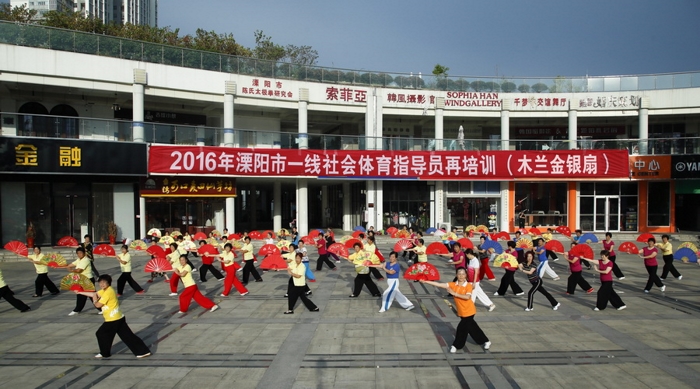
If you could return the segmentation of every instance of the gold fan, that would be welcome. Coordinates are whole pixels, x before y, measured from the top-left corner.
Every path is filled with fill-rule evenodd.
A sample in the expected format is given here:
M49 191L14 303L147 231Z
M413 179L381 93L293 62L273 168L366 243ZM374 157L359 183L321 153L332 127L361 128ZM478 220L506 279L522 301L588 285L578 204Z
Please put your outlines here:
M223 236L222 235L220 231L215 229L216 230L211 231L211 235L212 234L214 238L219 239Z
M141 240L134 240L129 244L130 249L139 250L146 250L148 246L147 245L146 243Z
M183 234L179 231L172 231L170 234L171 237L175 238L182 235Z
M227 243L231 243L232 247L236 249L240 249L244 246L243 245L240 241L234 240L232 240Z
M60 267L66 266L67 262L61 254L57 253L46 253L41 260L44 265L55 268Z
M467 232L476 231L477 227L474 225L470 225L464 228L464 232Z
M60 285L60 290L90 291L95 291L95 287L93 283L85 276L81 274L77 273L72 273L67 275L61 280Z
M210 238L206 239L206 241L207 243L215 246L218 245L218 240L217 242L216 238Z
M174 238L171 236L164 236L159 239L159 243L169 245L174 242L175 242Z
M685 243L681 243L678 247L679 249L682 248L689 248L694 252L698 252L698 249L694 243L690 242L683 242Z

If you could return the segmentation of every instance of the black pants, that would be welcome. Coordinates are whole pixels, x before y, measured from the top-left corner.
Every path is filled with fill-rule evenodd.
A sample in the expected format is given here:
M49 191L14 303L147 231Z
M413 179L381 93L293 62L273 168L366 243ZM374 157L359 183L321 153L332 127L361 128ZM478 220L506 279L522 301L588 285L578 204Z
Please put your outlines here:
M39 296L43 295L43 291L44 285L48 289L50 293L55 294L60 293L58 288L56 286L50 279L47 272L42 274L37 274L37 277L35 281L35 294Z
M405 258L407 253L408 253L408 258L409 260L413 260L413 259L416 255L417 254L413 251L405 251L404 249L402 256L402 258Z
M100 274L98 270L96 268L94 264L94 259L90 259L90 262L94 279L95 279L99 278Z
M203 282L207 281L206 280L206 275L209 270L217 280L220 280L224 278L224 277L221 272L217 269L211 264L202 264L202 265L199 270L200 272L200 280Z
M457 327L455 339L452 345L459 350L465 347L468 335L471 335L476 344L483 344L489 341L488 337L484 333L476 322L475 323L474 315L466 317L462 317Z
M658 266L648 266L644 265L649 275L649 277L646 285L644 289L644 290L649 291L654 284L658 287L662 287L664 285L656 273L658 268Z
M546 297L549 301L552 307L556 306L558 303L551 294L544 289L542 279L538 278L535 282L531 281L532 286L528 293L528 297L527 308L533 309L534 298L534 294L538 291Z
M85 306L88 297L81 294L77 294L76 297L76 305L73 311L76 312L81 312ZM94 285L95 281L95 278L90 278L90 280Z
M316 270L318 271L322 270L323 264L325 263L330 269L334 269L336 267L328 257L328 254L320 254L318 259L317 261Z
M371 269L370 267L370 272L375 279L379 280L383 280L384 278L379 269L372 267Z
M196 268L193 263L189 260L189 258L186 259L188 265L189 265L191 269L196 269Z
M558 257L555 252L554 252L550 250L546 250L547 259L551 257L553 260L557 260L558 258Z
M118 335L122 341L131 351L135 356L142 355L149 353L150 351L141 338L134 334L126 322L125 317L115 321L104 322L96 332L96 335L101 355L106 358L111 356L111 348L115 335Z
M249 275L251 275L255 278L256 282L258 280L262 280L262 279L254 265L254 259L249 259L251 260L247 260L243 261L245 262L243 269L242 283L247 284L249 279Z
M293 287L294 289L293 277L290 276L288 284L287 293L288 296L291 296L292 292ZM305 284L304 287L304 291L305 293L310 291L310 289L308 286L308 284Z
M665 279L668 276L669 272L675 277L677 278L681 276L681 275L675 267L673 263L674 261L673 255L672 254L670 255L664 255L663 258L664 264L662 272L661 278Z
M117 292L119 295L123 294L124 288L127 281L130 286L135 292L139 292L143 291L139 284L134 280L130 272L122 272L120 276L117 281Z
M624 274L616 263L616 255L614 256L610 256L609 258L612 263L613 261L613 269L612 271L615 276L619 279L625 276L624 275Z
M380 296L381 294L376 284L372 280L369 274L357 274L357 275L354 281L354 289L353 294L355 297L359 296L362 291L363 285L367 287L370 292L373 296Z
M607 307L608 300L614 308L618 308L625 305L617 293L613 289L613 281L602 281L601 286L598 291L596 307L600 310L603 310Z
M567 293L573 295L575 291L577 285L581 287L582 290L586 291L586 292L592 288L591 286L584 278L581 271L576 272L572 272L568 278L567 285Z
M10 290L9 286L5 285L5 286L0 288L0 298L4 299L14 307L21 311L25 311L31 308L28 306L20 300L19 300L14 297L14 293Z
M514 278L515 272L513 271L506 271L502 278L501 277L501 282L498 290L497 291L498 295L502 296L506 294L509 285L514 294L518 294L524 292L521 288L517 283Z
M288 299L288 310L293 311L298 298L301 299L303 303L309 311L314 311L317 307L306 295L306 291L304 286L296 286L294 284L289 292Z

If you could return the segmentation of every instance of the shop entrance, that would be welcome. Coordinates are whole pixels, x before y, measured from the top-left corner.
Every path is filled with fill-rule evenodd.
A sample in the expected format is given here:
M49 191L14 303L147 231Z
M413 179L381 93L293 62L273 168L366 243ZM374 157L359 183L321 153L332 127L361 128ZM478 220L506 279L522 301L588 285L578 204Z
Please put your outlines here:
M447 205L450 215L451 225L459 229L472 225L477 226L482 225L486 226L490 229L494 228L498 229L498 215L500 199L495 197L491 198L480 197L476 198L471 198L459 197L457 198L447 198Z
M54 229L54 242L65 236L72 236L81 241L84 236L89 233L89 196L79 195L65 195L60 197L55 197L55 209L58 216L55 221L56 225Z
M620 222L621 218L620 213L620 196L595 196L595 205L594 209L595 219L595 232L613 232L620 231Z

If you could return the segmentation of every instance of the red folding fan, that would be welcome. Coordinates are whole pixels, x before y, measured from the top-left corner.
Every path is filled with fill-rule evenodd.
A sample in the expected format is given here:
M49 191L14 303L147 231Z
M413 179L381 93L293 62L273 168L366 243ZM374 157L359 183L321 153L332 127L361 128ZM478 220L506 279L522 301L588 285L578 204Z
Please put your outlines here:
M147 252L151 255L153 255L156 257L160 257L165 258L167 254L163 248L157 245L153 245L149 247L148 247L146 251ZM168 254L171 253L170 248L167 249L170 251Z
M474 247L473 242L470 240L466 238L461 238L456 241L461 244L462 249L472 248L473 249Z
M329 246L327 250L339 256L348 258L347 257L350 255L347 247L340 243L334 243Z
M278 254L271 254L266 257L260 264L260 268L266 270L273 270L277 271L287 269L288 265L282 256Z
M258 255L265 256L272 254L276 254L278 255L280 254L280 250L276 245L272 244L267 244L262 246L258 252Z
M71 236L66 236L58 240L57 244L58 246L69 247L75 247L79 245L77 240Z
M570 237L571 235L571 229L567 226L565 226L561 225L563 226L559 226L554 230L557 232L563 235Z
M404 274L404 278L408 280L420 280L435 281L441 279L438 270L431 264L427 262L419 262L412 265L406 270Z
M618 247L618 251L630 254L634 254L635 255L639 253L639 249L634 242L628 241L623 243Z
M100 244L93 249L93 254L99 255L110 256L117 256L113 247L107 244Z
M147 262L144 267L144 271L149 273L156 272L164 272L173 270L172 264L166 259L162 257L156 257Z
M639 242L647 243L649 239L654 238L653 234L649 233L642 233L644 234L640 234L637 238L636 241Z
M545 243L545 247L546 249L551 251L560 253L564 252L564 247L562 243L560 241L556 240L550 240L549 242Z
M219 253L218 249L212 245L210 244L205 244L198 248L197 252L201 255L210 254L214 255L218 255Z
M569 255L577 257L591 260L595 259L594 253L592 248L586 244L578 244L569 250Z
M400 239L394 246L394 251L399 252L404 251L413 247L413 242L407 239Z
M27 246L23 243L19 241L11 241L4 245L4 248L9 251L13 252L18 255L27 257L28 255L28 250Z
M356 243L359 243L361 247L364 247L362 242L358 239L352 238L354 239L350 239L344 243L345 247L349 248L347 249L353 248Z
M448 249L440 242L434 242L429 245L428 245L426 250L426 254L430 255L439 254L448 254Z

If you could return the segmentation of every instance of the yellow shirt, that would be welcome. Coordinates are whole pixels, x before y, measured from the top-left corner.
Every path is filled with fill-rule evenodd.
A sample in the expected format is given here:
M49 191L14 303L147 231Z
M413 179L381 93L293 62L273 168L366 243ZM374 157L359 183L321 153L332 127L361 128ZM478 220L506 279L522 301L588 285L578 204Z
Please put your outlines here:
M364 266L364 261L369 259L366 252L362 251L357 252L353 254L348 257L353 263L355 265L355 269L358 274L369 274L371 268Z
M6 285L6 284L4 280L4 278L2 274L2 272L0 269L0 288L5 287Z
M228 252L228 253L224 251L224 252L221 253L221 258L225 266L229 266L233 264L235 259L234 258L234 253L232 252Z
M185 264L184 266L179 265L177 268L179 272L186 272L188 273L184 276L180 276L184 286L186 288L190 286L195 285L195 282L192 276L191 268L189 265Z
M34 263L35 268L37 274L44 274L48 273L48 266ZM43 257L44 259L44 254L37 254L39 255L34 254L30 254L29 256L28 254L28 258L34 261L41 261Z
M296 255L296 251L291 252L282 254L282 257L288 262L293 262L295 259ZM291 265L290 267L292 267Z
M92 268L90 260L86 255L83 259L77 259L72 263L76 266L76 270L81 269L84 271L81 274L88 278L88 279L92 279L94 277L92 272Z
M552 234L548 233L542 233L542 235L541 235L545 242L549 242L553 238Z
M179 263L180 252L176 251L167 255L168 258L173 266L174 267L176 267Z
M246 244L245 243L241 249L241 250L245 250L246 252L243 259L246 260L253 260L254 258L254 249L252 244L250 243Z
M428 261L426 252L428 248L424 245L422 246L415 246L414 248L417 255L417 258L418 262L426 262Z
M367 252L365 253L370 253L374 254L376 251L376 245L373 244L368 241L365 245L364 243L363 251Z
M188 250L186 249L186 245L187 245L184 241L179 244L178 243L178 248L177 250L180 256L181 255L186 255L188 254Z
M664 242L656 244L658 245L658 246L662 251L662 255L672 255L673 253L673 249L672 245L669 240L669 242L663 243Z
M125 254L120 253L116 255L121 261L128 262L125 264L120 263L121 271L124 272L131 272L131 258L129 253L125 253Z
M105 322L110 322L118 320L125 316L121 313L119 303L115 291L111 286L106 289L97 291L97 293L100 298L98 302L103 304L102 312Z
M305 280L306 266L302 263L297 264L293 263L289 265L292 270L292 273L296 275L301 275L301 277L292 277L294 285L297 286L303 286L306 284Z

